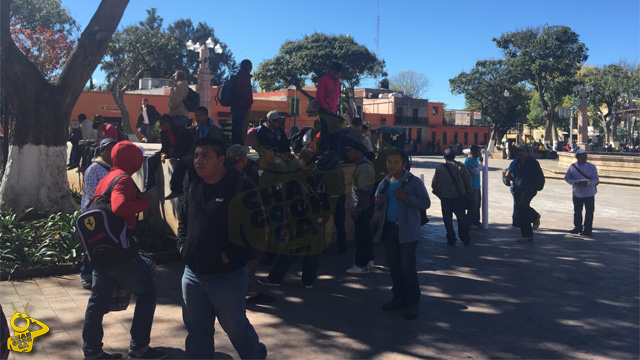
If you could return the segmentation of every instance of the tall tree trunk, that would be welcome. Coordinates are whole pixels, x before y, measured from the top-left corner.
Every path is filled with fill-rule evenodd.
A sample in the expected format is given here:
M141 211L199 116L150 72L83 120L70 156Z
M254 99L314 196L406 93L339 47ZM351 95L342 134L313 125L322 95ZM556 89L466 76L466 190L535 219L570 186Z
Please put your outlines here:
M81 35L55 84L50 84L42 75L37 67L19 50L11 37L9 29L11 1L2 0L0 11L0 33L1 49L0 74L13 122L10 130L8 161L0 188L0 208L7 207L18 213L30 208L47 213L72 211L75 206L71 199L66 170L68 128L72 110L83 89L102 57L127 5L129 0L116 0L102 1L93 17Z
M554 144L557 143L558 139L558 134L555 115L555 100L551 97L550 96L549 103L549 107L547 110L548 124L548 128L550 128L551 132L552 140Z
M129 117L129 113L124 102L124 91L119 90L112 92L112 96L114 100L118 106L121 112L122 122L122 130L130 137L134 133L131 127Z

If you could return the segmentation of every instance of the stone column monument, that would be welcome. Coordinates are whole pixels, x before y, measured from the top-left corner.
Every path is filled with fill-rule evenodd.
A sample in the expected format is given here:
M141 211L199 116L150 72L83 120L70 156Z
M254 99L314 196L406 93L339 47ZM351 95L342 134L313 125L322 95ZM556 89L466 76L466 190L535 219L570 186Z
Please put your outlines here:
M209 68L209 49L206 45L202 45L199 52L200 65L198 69L197 80L197 91L200 96L200 105L205 107L209 110L209 114L212 119L214 114L211 114L211 88L210 81L214 76L211 72Z
M578 132L577 145L581 149L587 150L591 150L588 144L588 118L586 98L589 88L580 88L579 92L580 100L578 107Z

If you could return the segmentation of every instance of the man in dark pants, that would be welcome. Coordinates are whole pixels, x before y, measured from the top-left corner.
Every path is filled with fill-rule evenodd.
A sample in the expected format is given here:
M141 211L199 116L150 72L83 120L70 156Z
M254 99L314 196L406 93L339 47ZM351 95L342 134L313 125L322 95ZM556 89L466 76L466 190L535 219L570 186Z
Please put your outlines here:
M245 120L248 112L252 105L253 101L253 92L251 84L252 75L250 73L252 69L252 64L250 60L246 59L240 63L240 69L233 79L232 91L233 93L231 106L230 110L232 119L232 143L237 144L244 145L244 141L246 137L247 125Z
M190 186L179 214L177 247L185 263L182 281L183 309L183 320L188 333L185 342L186 359L213 359L215 352L214 336L216 319L229 338L241 359L266 359L267 350L246 316L247 266L246 258L247 252L241 239L232 235L229 219L233 219L233 211L239 209L230 209L231 201L236 194L253 188L249 179L228 170L225 166L225 151L223 142L214 138L204 137L196 141L194 156L194 167L199 176Z
M447 244L450 246L455 246L456 240L456 236L453 226L452 219L454 213L458 224L458 235L464 246L470 246L469 224L465 212L465 204L464 199L466 194L472 191L470 175L464 165L455 160L455 151L448 147L444 152L445 163L438 166L434 175L432 182L433 193L441 200L441 207L443 220L446 230Z
M147 142L152 143L156 141L152 134L155 123L161 118L160 114L153 105L149 105L147 98L143 98L136 126L141 135L143 135L143 142Z
M374 193L375 171L373 166L369 160L364 155L367 150L364 144L364 139L361 137L353 139L350 137L348 157L350 161L356 164L352 180L352 192L351 217L354 221L355 225L356 252L353 266L345 271L350 274L359 274L368 273L373 265L373 241L370 225L374 209L371 199Z
M572 189L574 210L574 227L569 233L591 236L595 203L594 199L597 192L596 186L599 182L596 166L586 161L588 156L586 150L578 149L576 153L577 162L571 165L568 169L565 175L565 181L572 185ZM585 211L584 225L582 221L582 210L584 206Z
M518 224L521 231L521 238L517 241L522 242L529 242L533 241L533 229L537 229L540 224L540 215L530 205L531 200L536 196L537 192L543 189L545 181L544 175L540 166L537 160L530 156L530 149L526 146L521 146L517 152L518 160L514 167L514 178L513 182Z

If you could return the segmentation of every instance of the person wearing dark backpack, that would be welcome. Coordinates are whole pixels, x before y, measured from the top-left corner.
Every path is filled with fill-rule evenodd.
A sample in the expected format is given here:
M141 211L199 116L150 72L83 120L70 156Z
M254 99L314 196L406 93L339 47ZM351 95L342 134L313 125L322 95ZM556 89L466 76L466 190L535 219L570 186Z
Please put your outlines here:
M573 234L579 234L585 236L591 236L595 203L595 196L599 179L596 166L587 161L588 156L586 151L582 149L578 149L575 153L577 161L568 168L565 177L565 181L572 185L572 189L574 210L574 228L569 232ZM583 223L582 212L583 206L585 210L584 225Z
M545 177L538 161L530 155L530 149L526 146L522 146L517 149L517 161L514 166L513 177L513 185L518 224L521 232L521 237L517 242L529 242L533 241L533 230L540 226L540 214L533 209L530 204L537 193L543 189L545 181Z
M117 359L122 357L121 353L108 354L103 351L103 336L102 321L104 316L110 309L112 296L120 282L132 291L137 297L136 305L131 328L131 339L129 347L129 358L163 359L168 353L149 347L151 329L155 311L157 294L153 276L144 260L140 258L134 242L130 238L130 246L119 253L118 258L104 259L100 267L94 265L93 284L85 315L84 327L82 332L84 357L91 359ZM149 205L148 201L140 196L131 176L141 168L143 157L141 149L129 141L121 141L114 146L111 153L112 169L100 182L96 188L95 199L99 199L104 192L109 193L110 213L123 219L127 229L134 230L137 220L137 214L146 210ZM111 260L115 265L108 264Z
M420 289L416 267L416 255L417 243L421 236L420 230L421 224L421 209L426 209L430 207L430 199L423 182L409 171L410 167L407 153L400 149L396 149L386 157L386 164L389 174L378 185L375 195L375 210L380 212L380 220L375 237L381 239L386 249L386 261L391 275L393 298L382 306L383 311L404 310L403 317L408 320L416 319L419 315Z
M444 152L445 163L438 166L432 180L432 184L433 194L437 196L441 201L441 208L443 220L446 229L447 245L451 246L455 246L456 240L456 234L453 227L453 214L455 214L458 225L458 235L464 246L470 246L469 224L465 212L466 202L465 204L466 194L470 194L472 189L471 180L469 173L463 164L455 161L455 151L448 147Z
M253 101L253 90L251 84L252 75L250 74L252 69L252 64L250 60L244 59L240 64L240 69L232 80L232 97L230 106L230 110L232 119L232 143L237 144L244 145L244 141L246 137L247 125L248 124L246 120L248 112L252 105Z
M204 137L196 141L194 157L194 167L199 176L189 187L180 211L177 238L177 247L185 263L182 281L183 309L183 320L188 333L185 343L186 358L195 359L212 359L215 353L214 336L214 325L216 318L242 359L264 359L267 355L267 350L264 344L260 342L257 334L246 316L246 298L248 272L247 265L248 249L241 245L243 240L230 238L229 226L231 201L236 194L252 189L252 185L249 179L228 170L225 166L225 152L224 145L220 140Z

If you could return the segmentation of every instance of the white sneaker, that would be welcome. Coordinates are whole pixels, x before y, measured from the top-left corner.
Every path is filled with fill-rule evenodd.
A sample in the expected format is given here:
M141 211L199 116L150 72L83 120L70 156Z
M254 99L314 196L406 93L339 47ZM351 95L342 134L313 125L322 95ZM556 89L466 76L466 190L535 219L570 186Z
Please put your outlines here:
M365 266L366 267L360 267L354 264L351 268L350 268L345 271L350 274L362 274L369 273L369 268Z

